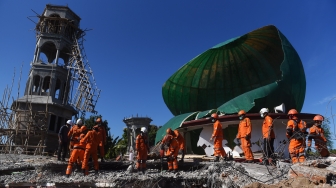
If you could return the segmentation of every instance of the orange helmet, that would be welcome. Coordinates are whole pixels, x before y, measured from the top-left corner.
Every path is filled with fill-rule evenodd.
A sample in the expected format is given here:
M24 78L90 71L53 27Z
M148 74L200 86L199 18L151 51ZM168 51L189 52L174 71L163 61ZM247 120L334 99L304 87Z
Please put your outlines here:
M290 111L289 109L288 115L297 115L298 113L296 109L291 109Z
M246 112L243 110L241 110L238 112L238 116L245 115L246 115Z
M217 113L213 113L211 116L212 118L217 119L218 119L218 114Z
M172 128L168 128L166 131L166 132L168 135L172 135L173 133L174 132L170 129Z
M87 127L83 125L82 127L81 125L81 132L83 132L87 130Z
M102 121L102 119L101 118L97 118L96 122L99 123L103 122Z
M319 115L317 115L312 119L315 121L323 121L324 120L323 116Z

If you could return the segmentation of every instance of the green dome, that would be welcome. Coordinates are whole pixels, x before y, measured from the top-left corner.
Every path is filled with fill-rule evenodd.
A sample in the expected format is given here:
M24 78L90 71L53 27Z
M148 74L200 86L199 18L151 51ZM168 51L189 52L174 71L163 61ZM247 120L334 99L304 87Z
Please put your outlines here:
M241 36L234 38L219 44L211 48L193 59L183 66L164 83L162 90L163 98L168 108L175 116L181 114L212 109L217 109L226 113L235 113L241 109L251 112L259 112L260 108L267 107L271 109L284 102L286 109L296 108L300 112L304 103L306 85L305 76L301 60L296 51L283 34L274 26L266 26Z

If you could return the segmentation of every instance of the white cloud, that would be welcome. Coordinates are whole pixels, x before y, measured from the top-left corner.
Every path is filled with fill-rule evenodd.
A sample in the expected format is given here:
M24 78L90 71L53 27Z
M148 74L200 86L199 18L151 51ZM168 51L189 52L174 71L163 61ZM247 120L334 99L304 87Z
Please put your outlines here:
M331 96L328 96L317 102L316 105L320 105L328 102L332 100L336 100L336 94L335 94Z

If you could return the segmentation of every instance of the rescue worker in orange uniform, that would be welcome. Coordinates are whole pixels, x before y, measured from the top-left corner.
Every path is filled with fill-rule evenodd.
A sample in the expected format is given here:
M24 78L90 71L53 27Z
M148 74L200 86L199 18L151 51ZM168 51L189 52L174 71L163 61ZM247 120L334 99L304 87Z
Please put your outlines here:
M289 140L289 153L292 160L293 165L294 164L298 162L304 162L305 160L305 138L307 133L306 130L306 122L303 121L298 118L298 113L296 109L291 109L288 113L289 119L288 123L287 121L286 135Z
M102 125L102 120L101 118L97 118L96 123L97 126L98 124L98 133L101 140L99 144L99 148L101 160L101 162L104 162L104 154L105 156L104 148L106 144L106 138L107 136L105 128L103 124Z
M137 152L137 157L136 168L137 168L139 172L145 173L146 167L147 153L148 155L149 149L147 134L146 135L147 131L146 127L142 127L140 131L141 131L139 135L136 138L136 144L135 148Z
M72 171L73 165L78 161L79 161L81 166L84 158L84 157L85 152L86 144L83 140L87 132L87 130L86 126L81 126L81 132L82 132L79 138L79 143L75 143L74 146L73 151L71 154L68 165L66 172L67 177L69 177Z
M71 152L73 148L74 144L78 144L79 143L78 139L81 134L81 127L83 124L81 119L79 119L75 122L77 123L72 127L68 133L68 136L70 140L70 144L69 146L70 152L70 156L71 154Z
M215 160L213 161L218 162L219 160L220 155L222 158L226 159L226 154L224 149L222 145L223 137L223 132L222 125L218 119L218 115L217 113L213 113L211 116L211 120L214 124L213 125L213 131L212 135L210 139L210 141L214 140L214 152Z
M168 135L172 135L175 139L176 138L179 144L179 150L183 152L182 153L181 160L178 162L184 162L184 158L186 151L185 144L185 140L183 136L176 130L172 131L169 127L166 131Z
M315 147L318 152L319 150L320 155L323 157L328 157L330 154L327 147L327 140L324 134L324 129L321 127L322 123L324 120L323 116L319 115L317 115L313 118L314 122L314 125L309 129L308 142L308 151L311 151L310 146L311 148L311 143L313 138L315 142Z
M89 171L88 163L90 156L92 157L94 164L94 168L96 172L97 173L98 173L99 167L97 151L98 145L101 140L100 139L98 133L98 127L96 124L93 128L93 130L89 131L83 139L83 142L87 144L86 145L83 162L82 164L82 168L84 175L88 175L88 169Z
M238 113L238 114L240 121L238 129L238 133L236 137L238 143L241 143L241 147L244 153L245 157L247 163L253 163L254 159L254 157L251 148L251 137L252 127L250 119L247 116L246 118L246 113L244 110L240 110Z
M269 112L268 108L263 108L260 110L260 114L262 118L264 118L263 124L262 127L263 147L264 153L264 163L267 164L272 163L272 155L274 152L274 146L275 134L273 128L273 119L269 116Z
M168 171L173 172L177 172L178 168L177 156L178 154L179 148L179 144L176 138L175 138L171 135L166 135L162 141L162 144L168 146L168 148L165 154L165 157L167 157L168 169Z

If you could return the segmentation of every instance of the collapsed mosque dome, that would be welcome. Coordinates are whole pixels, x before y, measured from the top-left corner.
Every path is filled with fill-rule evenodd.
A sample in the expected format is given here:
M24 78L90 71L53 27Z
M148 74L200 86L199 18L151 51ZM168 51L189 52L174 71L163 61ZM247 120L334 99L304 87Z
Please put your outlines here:
M168 108L175 116L186 113L212 109L216 109L227 114L234 113L241 109L253 113L258 113L260 109L265 107L272 109L283 102L288 110L294 108L301 112L305 96L306 84L303 66L299 56L296 51L284 35L274 26L271 25L257 29L242 36L231 39L221 43L209 49L196 57L184 65L165 82L162 89L163 98Z

